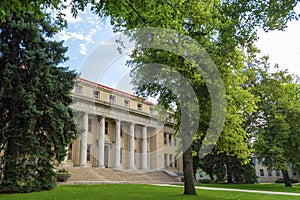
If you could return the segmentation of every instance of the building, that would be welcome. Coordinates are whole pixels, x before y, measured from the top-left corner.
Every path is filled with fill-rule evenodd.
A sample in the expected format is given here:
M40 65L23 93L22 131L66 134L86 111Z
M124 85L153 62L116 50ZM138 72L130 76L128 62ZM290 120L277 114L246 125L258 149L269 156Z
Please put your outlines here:
M261 164L263 163L256 158L253 158L253 163L255 166L256 175L258 178L258 182L274 182L278 179L283 178L283 176L281 170L275 170L269 169L265 166ZM300 181L300 177L298 173L294 170L291 168L288 169L289 177L291 178Z
M257 181L260 183L265 183L270 182L270 183L274 182L278 179L283 179L283 176L281 170L276 170L268 169L266 166L262 165L262 161L260 161L255 157L254 156L252 162L253 162L257 178ZM288 169L289 177L292 179L300 181L300 174L296 171L291 168ZM197 172L196 177L197 180L202 179L210 179L209 175L205 173L202 169L199 168Z
M178 139L174 136L174 132L172 127L173 123L172 113L167 113L167 117L165 121L160 121L158 114L153 103L140 99L133 95L117 90L78 77L77 83L72 91L73 101L72 108L78 117L75 119L82 131L81 135L67 148L67 156L62 164L69 166L88 166L92 167L124 169L139 170L161 170L172 171L178 173L182 173L182 159L178 151L179 146Z

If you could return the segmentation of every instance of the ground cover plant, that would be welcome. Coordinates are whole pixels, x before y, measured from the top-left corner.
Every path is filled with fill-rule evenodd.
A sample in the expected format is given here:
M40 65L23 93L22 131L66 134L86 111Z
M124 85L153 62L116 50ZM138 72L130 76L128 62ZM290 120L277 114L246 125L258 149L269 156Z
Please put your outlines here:
M210 200L214 199L223 200L233 200L237 199L242 200L251 200L255 199L264 200L287 200L285 199L294 200L299 199L299 196L285 196L281 195L259 194L238 192L226 191L215 191L203 190L197 189L198 196L191 196L183 195L183 188L175 187L168 187L148 185L138 185L118 184L113 185L63 185L59 186L52 190L48 191L31 193L13 194L3 194L0 196L1 200L16 200L39 199L47 200L58 199L68 200L71 199L73 200L78 199L82 200L87 199L103 199L116 200L137 199L148 200L157 199L162 200L167 199L178 200L193 199Z

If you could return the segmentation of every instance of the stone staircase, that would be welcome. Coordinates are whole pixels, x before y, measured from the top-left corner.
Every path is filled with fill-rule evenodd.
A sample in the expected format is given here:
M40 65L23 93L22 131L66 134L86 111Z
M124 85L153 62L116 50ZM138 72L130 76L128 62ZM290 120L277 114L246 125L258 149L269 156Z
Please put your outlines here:
M180 177L173 177L162 171L144 171L122 170L118 170L110 168L104 168L82 167L63 167L73 175L68 179L67 183L80 184L80 183L85 184L99 183L97 184L106 183L157 183L155 184L164 183L180 183Z

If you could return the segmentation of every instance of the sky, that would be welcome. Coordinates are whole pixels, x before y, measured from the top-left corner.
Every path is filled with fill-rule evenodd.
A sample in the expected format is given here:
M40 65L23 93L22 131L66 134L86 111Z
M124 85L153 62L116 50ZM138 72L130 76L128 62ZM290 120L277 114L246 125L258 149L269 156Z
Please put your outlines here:
M67 55L69 59L64 65L79 72L83 78L106 85L110 87L131 93L133 89L129 85L130 80L129 75L129 69L125 66L125 62L128 58L128 53L130 49L120 54L116 49L117 45L114 40L120 35L113 32L108 19L101 19L87 9L87 10L78 14L77 18L72 17L70 10L66 10L66 16L68 23L68 28L56 35L56 39L60 40L64 40L64 45L68 47ZM267 33L259 30L259 39L256 44L261 51L261 55L269 55L271 64L279 64L280 68L289 70L289 72L300 76L300 20L298 21L293 21L288 23L288 26L285 31L271 31ZM296 8L299 13L300 11L300 4Z

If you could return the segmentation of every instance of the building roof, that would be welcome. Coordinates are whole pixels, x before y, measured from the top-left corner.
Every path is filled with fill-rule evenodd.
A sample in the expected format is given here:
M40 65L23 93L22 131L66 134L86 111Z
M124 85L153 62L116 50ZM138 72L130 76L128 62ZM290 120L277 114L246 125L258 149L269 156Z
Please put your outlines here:
M115 93L120 95L125 96L130 98L139 99L145 103L149 104L150 105L155 105L155 104L151 102L139 97L132 94L130 94L126 92L112 88L101 84L97 83L81 78L77 78L77 80L79 80L81 82L85 83L89 85L93 85L94 86L105 90L110 92Z

